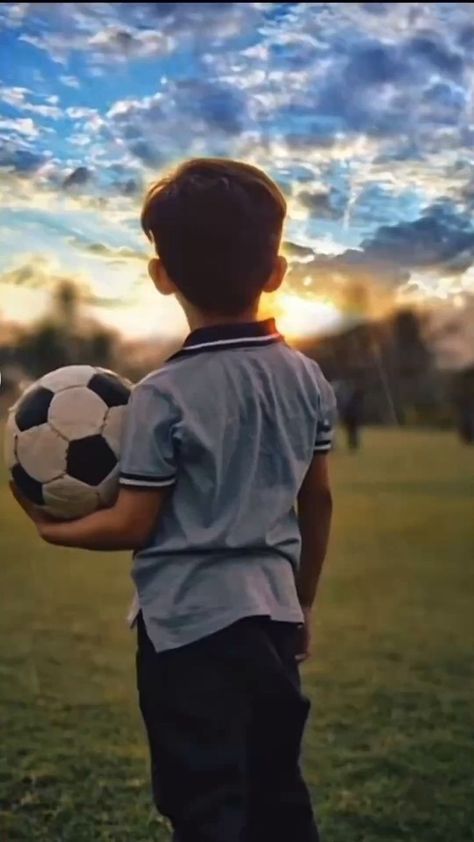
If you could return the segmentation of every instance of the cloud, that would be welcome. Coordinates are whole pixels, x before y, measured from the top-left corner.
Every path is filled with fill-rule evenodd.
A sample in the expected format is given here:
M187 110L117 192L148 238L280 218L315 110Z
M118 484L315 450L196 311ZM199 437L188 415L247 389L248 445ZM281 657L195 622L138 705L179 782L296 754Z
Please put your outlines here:
M122 262L125 261L135 261L146 262L148 259L146 253L125 247L111 247L99 242L92 242L76 236L70 239L69 242L74 248L100 258Z
M17 86L0 86L0 106L6 106L22 114L30 113L44 120L57 120L62 116L62 112L58 105L58 96L44 96L35 94L28 88ZM18 117L11 118L8 114L5 119L1 121L1 126L4 130L36 139L42 128L34 122L32 118ZM42 102L31 102L31 97L42 98Z
M40 154L33 152L29 149L13 148L6 143L0 150L0 168L5 168L16 172L21 175L29 175L39 170L44 161L44 157Z
M202 154L204 137L207 145L207 154L211 144L215 144L215 150L230 153L240 133L245 129L247 117L245 98L230 86L221 83L195 79L181 79L167 84L166 90L141 99L129 99L116 101L106 114L106 119L100 127L105 144L121 142L131 156L146 167L158 167L185 154Z
M64 284L69 284L76 290L80 304L102 307L127 307L135 301L134 296L106 296L98 294L81 275L63 271L53 261L42 255L30 255L18 266L0 273L0 284L4 286L51 293Z
M298 262L307 262L315 256L314 250L312 248L294 243L290 241L285 241L282 248L284 252L289 258Z
M371 296L373 300L371 307L378 306L385 299L393 302L395 295L421 292L424 297L443 297L472 289L474 258L474 228L470 215L459 211L451 202L440 202L431 206L415 221L380 226L372 236L363 241L359 249L349 249L336 256L315 255L303 264L292 262L288 277L290 286L300 294L317 293L329 295L341 308L348 307L354 311L357 297L367 310Z
M32 4L22 4L26 7L16 20L10 15L2 15L6 23L21 30L30 16L35 14L35 31L20 31L19 40L48 53L52 60L66 67L71 54L86 51L92 65L108 65L115 62L122 63L128 60L151 60L170 54L178 46L178 40L193 48L197 41L202 49L249 36L265 19L265 11L257 4L219 3L178 4L168 3L149 3L64 4L53 9L49 4L38 4L35 12Z
M90 171L86 166L80 166L75 169L64 179L63 183L63 187L66 189L79 186L82 186L90 182L92 175Z
M291 268L289 275L290 283L301 291L322 290L328 294L337 296L341 291L345 294L348 288L355 284L379 286L380 283L388 289L392 290L409 279L409 273L407 269L392 262L379 259L361 249L349 249L340 255L317 255L303 266L295 266Z
M59 81L66 87L76 89L80 89L80 82L78 78L72 75L60 74L59 77Z
M7 284L15 286L26 286L29 288L34 288L43 287L44 279L42 275L38 273L38 267L31 264L25 264L1 274L1 282Z
M148 167L154 167L163 164L165 160L164 155L159 151L158 145L154 144L150 141L143 139L138 139L128 143L128 149L132 156L133 156Z
M362 243L362 249L369 258L411 269L424 269L433 270L441 274L463 274L474 262L474 229L470 215L459 212L450 202L440 202L428 208L422 216L414 221L395 225L387 225L380 227L374 236Z
M129 197L133 197L140 193L142 189L141 181L133 177L129 177L126 181L117 183L117 189L125 196Z
M424 148L429 144L436 148L438 131L447 128L456 131L468 117L468 97L463 92L469 79L468 70L472 63L471 55L454 46L449 33L455 33L464 14L457 3L442 13L428 4L419 4L420 11L410 4L400 4L392 10L382 5L377 15L366 13L361 4L327 4L315 16L302 6L295 11L294 31L285 33L288 44L281 44L281 57L277 37L273 32L268 39L266 83L261 87L269 89L268 80L275 79L272 94L274 106L270 120L275 131L280 125L289 145L302 148L304 144L330 142L342 134L370 135L381 140L396 138L401 142L408 136ZM286 55L296 37L308 39L300 44L301 63L296 70L286 66ZM245 69L239 69L242 76L246 77ZM281 67L284 71L276 80Z
M21 106L24 104L26 95L31 93L28 88L17 86L7 87L9 86L0 86L0 102L15 107Z
M244 98L235 90L231 86L214 82L186 80L178 82L170 92L174 99L176 112L182 110L196 120L204 123L209 128L229 134L239 133L242 129L245 121L246 105Z
M474 141L474 28L469 4L397 4L86 3L74 4L0 4L0 23L13 43L11 85L0 87L2 147L0 153L3 200L7 207L66 208L73 213L90 212L98 226L111 222L129 233L137 223L137 202L143 183L182 158L195 155L234 156L260 165L281 183L290 200L289 240L295 244L290 258L302 287L309 264L332 280L379 275L382 285L403 285L408 275L465 273L471 257L469 214L474 210L474 168L468 169ZM103 238L92 236L83 252L119 262L124 256L100 254ZM326 250L333 254L314 255L310 245ZM39 78L37 48L43 51Z
M301 205L309 210L314 217L324 219L339 219L342 215L342 209L336 207L336 203L332 196L331 192L320 191L316 192L303 191L298 194L298 200Z
M71 119L74 120L88 119L89 120L97 116L97 109L86 107L70 106L65 109L65 115Z
M225 42L244 38L255 33L259 25L264 24L268 12L264 4L252 3L235 3L217 2L215 3L173 3L133 4L133 10L130 10L135 25L153 25L162 32L172 36L181 42L191 40L194 44L199 43L203 48L210 42L217 47Z
M29 138L30 139L35 139L39 136L40 132L38 127L31 118L6 118L4 119L0 119L0 130L6 130Z
M433 32L427 32L416 35L407 41L402 50L402 56L406 57L411 64L425 65L430 70L438 70L445 76L457 79L462 75L464 68L463 54L450 48L443 40L439 33Z
M170 52L173 43L170 37L154 30L142 31L134 31L116 26L110 26L94 35L89 39L88 46L93 52L94 58L104 62L108 59L113 59L117 61L127 61L131 59L144 59L164 55Z
M57 270L49 258L42 254L31 254L25 258L23 262L11 269L4 271L0 274L0 283L11 286L31 289L52 290L63 277L57 274Z

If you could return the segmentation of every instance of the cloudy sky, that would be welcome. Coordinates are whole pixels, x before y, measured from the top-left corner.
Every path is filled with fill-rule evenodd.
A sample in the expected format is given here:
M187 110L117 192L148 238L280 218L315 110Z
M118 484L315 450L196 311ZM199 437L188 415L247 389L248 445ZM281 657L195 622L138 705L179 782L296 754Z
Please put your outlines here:
M422 299L462 310L474 289L474 13L473 4L439 3L134 3L0 4L0 313L18 319L40 313L57 278L76 279L94 312L131 335L183 333L185 327L175 303L158 297L146 282L146 260L150 252L137 223L143 187L166 168L185 157L199 155L233 156L264 166L287 192L290 212L285 241L291 267L284 291L275 305L288 333L302 333L335 325L340 313L380 307L392 300Z

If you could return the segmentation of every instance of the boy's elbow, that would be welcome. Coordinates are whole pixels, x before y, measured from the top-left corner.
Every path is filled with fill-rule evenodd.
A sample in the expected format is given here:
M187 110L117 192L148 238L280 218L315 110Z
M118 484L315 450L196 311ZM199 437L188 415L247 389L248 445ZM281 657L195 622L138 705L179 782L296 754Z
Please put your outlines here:
M313 509L320 514L323 513L330 517L333 510L333 497L330 488L323 488L318 491L313 500Z
M332 511L333 507L333 497L332 492L330 488L327 488L324 492L323 498L325 506L327 507L329 511Z
M136 551L140 550L146 547L150 542L153 526L148 523L137 521L133 523L128 524L124 531L124 541L127 545L126 549L130 549Z
M137 551L144 549L149 543L148 538L141 534L134 534L126 541L127 545L126 549Z

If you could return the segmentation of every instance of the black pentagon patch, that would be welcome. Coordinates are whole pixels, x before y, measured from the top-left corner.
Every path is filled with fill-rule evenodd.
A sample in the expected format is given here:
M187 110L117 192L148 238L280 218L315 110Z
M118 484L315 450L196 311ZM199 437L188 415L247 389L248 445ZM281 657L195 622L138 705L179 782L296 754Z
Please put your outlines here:
M76 440L69 444L67 456L67 474L91 486L97 486L105 479L116 465L117 460L115 455L105 440L101 435L95 435Z
M130 396L130 390L119 378L107 373L95 373L88 384L88 388L97 394L104 402L109 407L119 406L127 404Z
M15 416L16 425L20 431L24 431L42 424L47 423L49 406L55 394L50 390L40 386L29 393L20 401Z
M25 497L30 501L38 505L43 505L44 503L42 483L33 478L23 469L21 465L15 464L11 472L14 482Z

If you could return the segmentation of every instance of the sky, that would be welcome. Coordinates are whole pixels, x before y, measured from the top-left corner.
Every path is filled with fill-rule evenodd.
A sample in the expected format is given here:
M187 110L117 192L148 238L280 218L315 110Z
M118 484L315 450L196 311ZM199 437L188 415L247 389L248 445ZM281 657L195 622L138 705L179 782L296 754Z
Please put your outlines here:
M280 185L290 201L284 244L291 267L281 294L272 303L283 331L296 336L338 328L348 317L380 311L396 302L429 302L445 312L472 307L474 288L474 4L441 3L1 3L0 8L0 315L22 321L42 314L57 281L68 277L78 284L85 303L95 315L132 337L185 334L185 321L173 299L158 298L146 276L146 262L152 253L138 225L140 206L145 186L184 158L205 155L235 157L263 167Z

